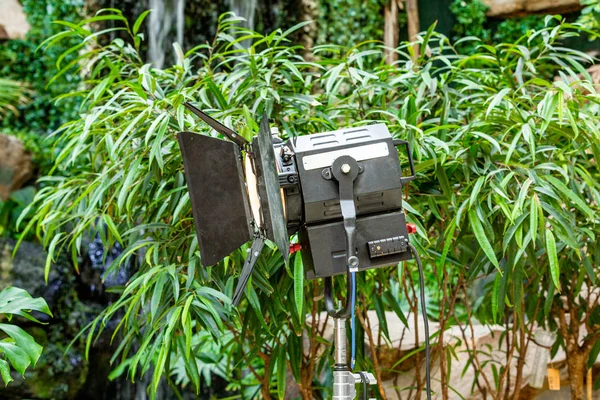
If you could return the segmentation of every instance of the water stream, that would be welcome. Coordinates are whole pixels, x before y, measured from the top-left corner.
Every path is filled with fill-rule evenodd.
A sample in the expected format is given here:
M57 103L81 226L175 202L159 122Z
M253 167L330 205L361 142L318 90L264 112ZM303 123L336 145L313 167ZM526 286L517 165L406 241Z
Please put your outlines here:
M184 15L185 7L185 0L149 0L149 7L153 10L150 14L148 28L148 43L149 47L148 54L148 61L152 63L155 68L163 68L166 60L166 54L168 54L173 41L175 41L183 47L185 24L185 19ZM173 37L173 26L175 24L175 34Z
M250 30L254 30L255 24L255 14L257 7L257 0L229 0L231 9L237 16L241 16L247 20L246 25Z

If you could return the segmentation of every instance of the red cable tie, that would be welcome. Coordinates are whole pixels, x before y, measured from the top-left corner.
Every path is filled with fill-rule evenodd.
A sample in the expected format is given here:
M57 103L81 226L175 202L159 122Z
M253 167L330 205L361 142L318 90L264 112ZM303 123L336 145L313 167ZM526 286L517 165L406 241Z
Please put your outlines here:
M290 255L295 253L296 252L301 250L302 249L302 245L298 243L294 243L296 244L290 244L289 249L289 251Z

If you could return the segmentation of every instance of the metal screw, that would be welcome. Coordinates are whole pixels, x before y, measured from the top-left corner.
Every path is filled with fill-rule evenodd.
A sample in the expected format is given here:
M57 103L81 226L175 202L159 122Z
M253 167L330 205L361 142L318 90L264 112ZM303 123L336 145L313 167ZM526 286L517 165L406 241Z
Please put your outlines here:
M349 164L344 164L341 166L341 170L344 174L348 174L350 172L351 168Z

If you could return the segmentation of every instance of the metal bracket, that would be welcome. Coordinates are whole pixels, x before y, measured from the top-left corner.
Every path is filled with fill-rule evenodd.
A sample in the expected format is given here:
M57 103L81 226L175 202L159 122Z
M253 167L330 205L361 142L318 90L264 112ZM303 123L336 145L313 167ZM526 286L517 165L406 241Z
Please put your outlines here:
M349 156L341 156L335 160L331 168L333 177L338 181L339 187L339 196L341 211L343 218L346 237L347 263L351 272L357 272L359 261L356 255L356 247L355 243L356 229L356 209L354 201L354 182L359 173L359 169L358 162L353 158Z
M238 282L232 298L232 304L237 307L237 306L241 300L244 290L251 275L258 259L265 245L265 238L261 235L256 235L242 268Z
M356 237L356 209L354 201L354 182L360 171L358 163L354 158L346 155L337 158L331 167L331 171L332 179L338 180L340 205L343 218L344 226L346 237L346 252L348 269L347 274L347 292L349 297L354 284L355 278L353 272L358 272L359 260L356 254L355 235ZM349 316L351 312L351 303L347 300L343 308L336 311L333 300L332 288L333 286L332 277L325 277L324 288L326 309L330 316L337 318L345 318Z

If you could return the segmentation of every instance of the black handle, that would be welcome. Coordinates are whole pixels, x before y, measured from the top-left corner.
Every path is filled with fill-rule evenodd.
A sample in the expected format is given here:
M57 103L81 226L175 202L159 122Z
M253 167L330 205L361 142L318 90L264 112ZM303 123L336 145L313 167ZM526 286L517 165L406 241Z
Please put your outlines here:
M412 153L409 142L405 140L398 139L394 139L392 144L396 147L403 145L405 146L407 157L408 157L411 175L406 177L402 177L401 180L402 185L404 185L416 178L416 175L414 166L414 162L412 157Z

